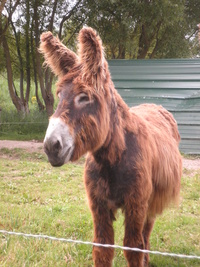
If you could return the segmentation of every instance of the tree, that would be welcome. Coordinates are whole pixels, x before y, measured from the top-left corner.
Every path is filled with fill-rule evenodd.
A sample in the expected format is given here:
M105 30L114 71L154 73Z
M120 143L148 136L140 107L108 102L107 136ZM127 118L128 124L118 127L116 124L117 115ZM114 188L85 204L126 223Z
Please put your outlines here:
M2 2L0 4L0 15L1 15L5 5L6 1L7 0L2 0Z
M7 15L8 16L2 15L4 9L5 11L6 4L8 1L6 0L2 0L1 4L0 5L0 25L1 23L0 30L0 45L3 37L3 36L6 32L11 22L12 16L20 2L20 0L16 0L13 5L13 1L9 1L10 2L9 5L11 7L7 8L6 7Z
M137 1L133 0L72 0L2 0L0 4L0 41L1 71L4 64L7 73L8 87L11 98L18 111L24 113L29 112L28 102L29 102L31 80L33 80L35 85L35 94L39 109L45 110L49 116L53 113L54 98L52 92L53 76L51 72L48 68L43 68L43 59L37 50L40 40L40 34L45 31L49 30L58 35L71 50L75 49L76 41L76 34L84 24L95 28L101 36L104 44L106 48L107 58L124 59L173 58L188 57L196 55L200 53L200 48L198 44L197 29L196 25L200 22L199 17L200 9L199 0L164 0L160 1L152 0L141 0ZM19 84L15 80L19 79Z
M191 53L193 56L193 57L197 55L199 58L200 56L200 47L198 44L198 30L199 30L198 26L200 22L200 18L199 16L200 12L200 8L199 1L197 0L186 0L185 3L185 16L187 23L188 29L186 38L189 40Z
M198 25L199 29L198 35L199 43L200 45L200 24Z
M164 0L160 1L152 0L142 0L138 1L132 0L123 0L125 1L115 0L111 1L105 0L98 0L94 1L90 0L84 0L88 11L86 20L88 25L95 27L100 33L106 46L107 54L109 58L131 58L135 59L152 58L158 58L187 57L191 56L190 41L186 36L194 29L194 23L195 21L192 16L195 12L196 19L199 15L199 7L196 9L198 0L187 1L181 0L176 1L170 0ZM189 31L187 17L189 16L191 26ZM190 16L186 14L187 5ZM96 10L98 10L98 14L96 14Z
M29 112L28 104L30 92L30 83L32 76L35 84L35 93L38 104L40 110L43 110L45 105L47 114L50 116L53 112L54 98L52 92L53 75L49 69L43 69L42 64L43 60L37 49L39 46L40 34L44 31L48 30L53 32L58 31L61 38L64 24L67 20L71 19L78 9L82 1L81 0L75 1L75 3L72 7L71 1L57 0L46 1L36 0L17 0L14 4L12 0L5 2L4 6L5 20L4 24L1 22L0 31L2 39L4 55L5 55L7 76L8 80L8 86L11 98L16 108L20 112L25 113ZM42 98L44 102L44 105L39 96L38 89L40 85ZM19 78L19 89L15 84L15 78ZM16 10L15 18L14 20L12 15ZM16 8L16 4L19 4L18 9ZM12 48L16 46L16 50Z
M22 105L23 105L21 100L19 96L18 95L17 91L13 82L13 74L12 70L11 57L9 48L7 40L4 35L2 39L2 40L4 52L5 57L6 61L7 78L8 82L8 87L9 91L12 101L16 108L19 112L22 111Z
M17 35L16 28L15 28L12 20L12 16L20 1L16 1L12 7L12 4L10 0L8 4L8 2L4 4L4 8L6 9L7 17L4 18L4 21L1 17L0 26L0 35L4 52L5 59L6 63L6 67L9 92L13 103L18 111L24 113L27 108L26 102L24 98L23 91L23 70L22 63L23 65L20 49L19 39L19 35ZM20 95L19 97L14 83L12 66L11 57L12 59L11 54L8 42L7 39L9 35L10 40L11 38L10 31L8 31L8 28L11 23L16 38L16 42L17 52L19 58L20 66Z
M35 47L38 48L39 46L39 41L40 35L43 31L48 30L53 32L57 29L58 34L60 38L62 38L62 34L64 23L70 19L75 14L77 10L80 6L82 0L75 1L75 3L72 7L70 4L70 1L57 0L53 1L43 1L35 0L33 4L33 17L34 21L33 25L33 31L35 35L34 39L35 43ZM41 63L41 56L36 48L36 66L38 67L34 70L36 71L35 76L35 80L38 78L42 95L45 105L48 116L52 115L53 111L54 98L52 92L52 87L53 75L49 68L43 69ZM43 10L48 10L47 13ZM36 96L38 98L37 93Z
M13 8L12 1L6 2L5 7L9 19L8 20L11 27L5 32L1 35L6 64L7 77L8 83L8 88L12 101L16 108L18 112L24 114L30 111L29 110L28 104L30 92L30 82L31 78L30 67L30 43L29 36L30 16L29 1L20 1L20 7L18 10L19 14L25 14L26 23L22 23L19 16L15 22L12 18L13 10L15 10L17 1L15 3ZM14 79L19 74L19 90L17 90ZM11 44L15 46L17 50L13 51L11 50ZM18 64L16 69L14 64Z

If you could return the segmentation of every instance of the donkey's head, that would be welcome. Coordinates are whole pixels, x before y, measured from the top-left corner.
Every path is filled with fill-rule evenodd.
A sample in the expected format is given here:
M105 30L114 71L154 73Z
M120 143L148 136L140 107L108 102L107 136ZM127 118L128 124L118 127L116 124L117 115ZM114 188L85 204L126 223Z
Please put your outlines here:
M50 162L54 166L60 166L71 160L76 160L88 151L94 152L106 143L109 137L110 115L111 102L113 103L112 91L110 88L111 81L107 63L104 57L104 53L101 40L95 31L90 28L83 28L80 32L78 37L79 45L78 55L67 48L56 38L49 32L41 34L41 42L40 51L45 55L45 61L59 78L57 85L57 94L59 101L56 111L50 119L49 124L44 141L44 148Z

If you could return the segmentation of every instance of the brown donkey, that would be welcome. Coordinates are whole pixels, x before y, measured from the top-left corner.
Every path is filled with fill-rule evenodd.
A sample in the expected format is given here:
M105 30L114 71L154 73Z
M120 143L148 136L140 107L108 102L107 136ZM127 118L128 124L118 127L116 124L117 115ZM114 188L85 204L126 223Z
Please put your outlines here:
M57 94L59 98L59 104L54 114L50 119L44 142L44 148L50 162L54 166L60 166L69 161L75 161L88 152L85 165L84 180L90 208L92 213L94 226L94 242L105 244L114 244L114 236L113 223L117 209L121 208L125 217L125 227L124 246L146 249L150 248L149 239L156 216L162 212L171 202L177 202L179 196L182 167L182 162L178 147L180 139L176 123L171 114L162 107L152 104L135 107L130 109L125 103L115 89L109 73L108 65L105 59L101 39L92 28L83 28L78 35L79 46L78 55L67 48L55 37L49 32L42 33L40 50L44 55L46 63L59 78L57 85ZM111 267L114 252L112 248L93 247L93 254L94 266L99 267ZM129 267L138 267L147 266L149 261L148 254L124 251Z

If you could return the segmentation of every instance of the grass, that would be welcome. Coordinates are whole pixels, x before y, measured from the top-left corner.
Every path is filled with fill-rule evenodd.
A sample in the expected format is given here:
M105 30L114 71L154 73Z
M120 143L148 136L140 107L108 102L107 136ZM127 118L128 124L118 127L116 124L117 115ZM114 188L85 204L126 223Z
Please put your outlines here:
M1 114L0 123L0 140L31 140L33 139L38 140L42 140L45 134L47 127L48 123L48 119L46 113L44 112L40 112L36 110L31 110L30 113L23 117L22 117L14 110L9 111L5 110L2 110Z
M8 89L7 80L4 76L0 74L0 107L2 110L0 113L0 140L31 140L33 139L38 140L42 140L45 134L47 128L48 122L48 117L45 111L39 111L35 97L35 89L34 84L32 81L31 86L29 104L29 113L25 115L19 114L14 106L10 97ZM19 95L19 80L15 79L15 83ZM55 92L55 84L53 84L52 91ZM39 95L42 102L41 93L39 90ZM58 100L55 97L55 107Z
M186 159L194 160L195 159L199 159L200 158L200 154L186 154L181 152L182 157L184 157Z
M82 177L83 173L84 158L76 164L67 164L60 168L52 168L47 161L46 157L41 153L28 153L20 149L10 150L4 149L0 151L1 156L0 159L0 229L12 231L36 234L41 234L87 241L92 241L93 231L92 218L88 206ZM166 210L163 215L158 217L151 238L151 249L160 251L194 255L200 255L200 171L197 172L186 170L183 172L181 195L182 200L179 208ZM11 236L0 234L0 266L60 266L93 266L92 259L92 246L79 245L68 243ZM161 256L151 255L151 267L182 266L195 267L200 266L200 261L196 260L180 259ZM114 224L115 230L115 243L119 245L123 243L123 215L119 211L117 220ZM116 250L113 266L127 266L123 254L122 250Z

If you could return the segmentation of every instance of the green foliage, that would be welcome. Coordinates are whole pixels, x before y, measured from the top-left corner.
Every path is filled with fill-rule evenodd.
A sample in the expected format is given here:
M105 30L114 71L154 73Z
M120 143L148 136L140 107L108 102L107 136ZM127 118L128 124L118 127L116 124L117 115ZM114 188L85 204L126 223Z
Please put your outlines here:
M40 98L46 107L46 111L50 114L52 112L53 100L50 96L52 90L51 85L52 81L52 77L49 71L37 67L42 64L43 59L37 57L37 49L39 45L40 34L45 31L50 30L56 35L57 34L70 49L76 51L76 39L77 33L84 24L95 28L99 33L103 41L108 59L113 58L139 59L158 58L183 58L200 56L200 48L197 36L197 23L199 23L199 17L200 9L199 0L180 0L176 1L170 0L155 1L115 0L84 0L66 1L62 0L40 1L32 1L20 1L12 16L11 16L14 6L15 1L7 1L6 6L0 21L0 45L2 41L2 35L5 36L8 43L13 78L12 82L16 90L21 101L17 108L23 110L28 110L25 104L29 95L29 78L35 83L31 90L31 94L37 91L37 87L42 90ZM0 73L5 73L6 65L2 46L0 46ZM4 29L7 21L9 26L5 32L1 30ZM6 14L12 17L12 21L7 19ZM20 79L20 83L15 81Z
M83 159L75 164L70 163L59 168L60 169L51 167L42 153L30 154L19 149L11 150L5 149L0 151L1 155L0 162L0 211L1 229L27 233L48 235L86 241L92 241L93 231L92 218L88 206L82 177L83 175ZM151 250L157 250L163 252L177 253L195 255L199 255L200 248L199 237L200 207L199 203L200 175L199 171L194 172L185 169L183 175L181 193L181 202L179 208L166 210L163 215L158 217L151 238ZM12 266L93 266L92 259L92 246L78 245L71 243L66 243L37 239L0 235L0 265L5 267ZM155 255L151 255L150 260L151 266L158 267L178 267L200 266L198 260L179 259ZM114 224L115 232L115 243L121 245L123 241L124 228L123 223L123 215L120 211L117 215L117 220ZM113 267L126 266L126 262L121 250L116 249Z
M184 0L174 1L169 0L157 1L137 1L133 0L129 1L118 1L120 0L110 1L106 0L100 1L93 1L87 0L88 10L93 10L88 15L88 24L94 26L100 33L106 46L108 56L112 58L174 58L189 57L191 56L190 43L186 36L191 30L196 20L191 17L195 9L195 3L190 3L188 8ZM187 18L189 15L192 22L190 28L188 27ZM96 15L95 10L98 10L98 15Z

